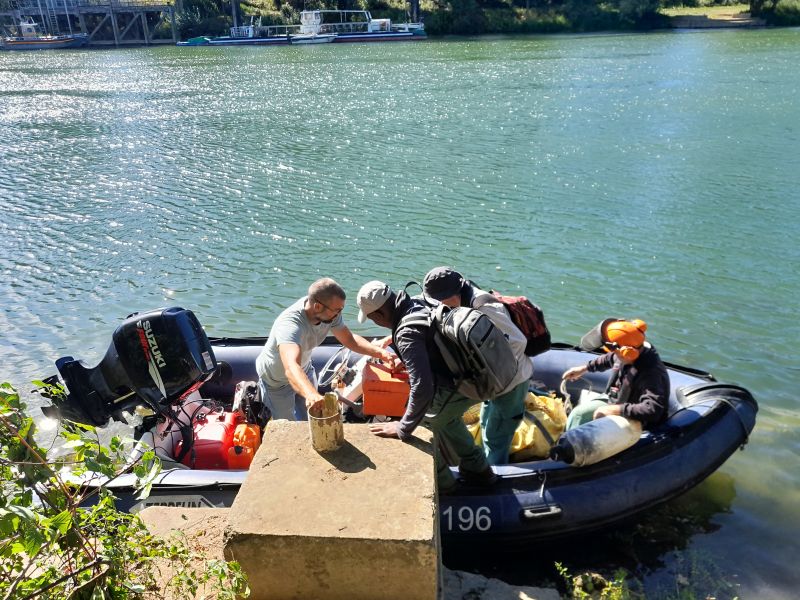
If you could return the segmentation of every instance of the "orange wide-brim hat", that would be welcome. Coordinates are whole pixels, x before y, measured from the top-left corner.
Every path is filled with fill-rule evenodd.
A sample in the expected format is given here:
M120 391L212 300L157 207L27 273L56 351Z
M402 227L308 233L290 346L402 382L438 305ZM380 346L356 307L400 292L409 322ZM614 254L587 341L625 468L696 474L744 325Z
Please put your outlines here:
M629 320L614 318L609 318L602 321L581 338L580 347L585 350L592 351L602 348L608 343L614 344L621 347L626 346L636 348L641 347L645 340L646 323L640 319Z

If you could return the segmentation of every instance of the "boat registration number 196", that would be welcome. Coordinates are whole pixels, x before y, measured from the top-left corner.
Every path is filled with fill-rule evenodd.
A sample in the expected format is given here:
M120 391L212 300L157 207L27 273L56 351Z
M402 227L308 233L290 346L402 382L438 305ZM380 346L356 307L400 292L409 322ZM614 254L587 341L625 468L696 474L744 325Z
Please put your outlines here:
M444 524L448 531L452 531L456 529L463 531L469 531L475 529L482 532L490 529L492 524L491 515L491 509L487 506L481 506L474 509L469 506L462 506L456 509L449 505L441 514Z

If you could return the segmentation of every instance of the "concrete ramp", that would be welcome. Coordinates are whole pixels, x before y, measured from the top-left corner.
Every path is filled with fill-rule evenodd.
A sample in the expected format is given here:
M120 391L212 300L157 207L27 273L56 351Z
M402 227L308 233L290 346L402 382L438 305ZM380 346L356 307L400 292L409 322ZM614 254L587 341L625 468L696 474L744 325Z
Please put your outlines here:
M376 600L401 597L405 600L437 598L439 578L439 546L438 519L435 504L435 478L430 433L420 427L411 443L375 437L365 425L345 424L345 445L334 452L320 454L312 450L307 422L272 421L268 425L262 445L254 459L247 478L229 512L225 541L225 557L239 562L248 576L253 599L309 599Z

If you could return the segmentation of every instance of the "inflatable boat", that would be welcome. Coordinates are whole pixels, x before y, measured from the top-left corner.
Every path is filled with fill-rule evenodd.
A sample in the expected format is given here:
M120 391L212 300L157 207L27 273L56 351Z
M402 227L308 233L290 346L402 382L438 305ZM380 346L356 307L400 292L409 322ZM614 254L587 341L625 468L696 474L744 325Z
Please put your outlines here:
M207 338L191 311L170 308L132 316L116 330L104 360L92 369L67 356L56 363L69 394L43 410L47 415L102 426L144 405L149 413L134 430L143 447L158 445L164 467L147 499L137 500L133 476L124 475L109 482L87 479L86 486L104 484L113 492L119 509L135 512L152 505L191 507L230 507L247 473L240 456L256 449L232 445L211 444L216 461L204 458L204 448L181 452L202 438L229 435L235 428L263 426L267 417L258 401L242 408L239 382L256 381L255 360L266 338ZM671 384L669 419L659 427L642 433L634 445L620 453L589 466L578 467L548 458L493 467L499 479L490 489L460 486L456 493L439 497L441 533L445 542L473 541L509 543L564 537L606 527L686 492L710 475L747 442L755 423L758 403L745 388L718 382L708 373L667 363ZM534 358L535 387L559 391L563 372L596 356L565 344L555 344L549 351ZM312 353L320 383L357 366L361 357L345 353L332 337ZM576 399L583 388L605 389L606 373L591 373L563 390ZM352 417L366 422L368 417L348 409ZM169 428L183 419L183 427Z

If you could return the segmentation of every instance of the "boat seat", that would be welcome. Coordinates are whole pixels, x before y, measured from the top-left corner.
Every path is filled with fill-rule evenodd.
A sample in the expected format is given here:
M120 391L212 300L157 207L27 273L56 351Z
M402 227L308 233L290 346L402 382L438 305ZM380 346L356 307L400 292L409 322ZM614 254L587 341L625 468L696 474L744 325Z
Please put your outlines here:
M679 388L674 391L675 392L670 394L668 402L668 414L670 417L681 410L684 406L682 402L683 397L681 393L682 388Z

